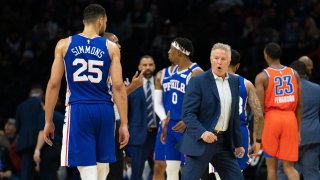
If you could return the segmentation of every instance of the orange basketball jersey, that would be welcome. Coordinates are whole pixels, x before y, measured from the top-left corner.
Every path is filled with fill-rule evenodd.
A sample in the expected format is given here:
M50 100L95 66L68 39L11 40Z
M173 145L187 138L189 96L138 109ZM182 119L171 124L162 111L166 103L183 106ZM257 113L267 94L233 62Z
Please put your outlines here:
M265 69L264 70L264 71L268 77L269 81L268 82L268 86L265 92L264 105L264 111L267 112L271 110L272 110L295 111L298 101L298 83L295 75L295 71L291 68L284 66L284 67L277 69L278 68L269 67Z

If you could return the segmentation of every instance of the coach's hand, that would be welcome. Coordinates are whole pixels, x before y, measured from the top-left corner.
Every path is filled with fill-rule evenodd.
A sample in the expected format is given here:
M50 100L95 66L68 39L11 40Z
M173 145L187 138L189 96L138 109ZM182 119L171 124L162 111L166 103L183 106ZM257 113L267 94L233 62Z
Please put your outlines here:
M128 143L130 135L129 136L128 125L126 124L120 124L119 131L119 137L120 149L124 148Z
M53 143L52 143L51 139L54 139L54 134L55 126L53 122L51 121L52 122L45 123L44 132L43 130L44 134L43 132L44 136L44 140L48 145L52 146Z
M131 84L135 89L138 88L143 85L143 75L145 70L142 70L140 73L140 75L138 71L136 71L136 72L132 78L131 83Z
M206 131L202 134L201 138L202 138L204 142L208 143L212 143L218 140L217 136L211 132L207 131Z
M243 157L245 153L245 149L242 147L237 147L236 149L235 147L235 152L234 153L237 158L242 158Z
M171 129L177 132L181 132L181 133L185 131L186 127L185 123L181 120Z

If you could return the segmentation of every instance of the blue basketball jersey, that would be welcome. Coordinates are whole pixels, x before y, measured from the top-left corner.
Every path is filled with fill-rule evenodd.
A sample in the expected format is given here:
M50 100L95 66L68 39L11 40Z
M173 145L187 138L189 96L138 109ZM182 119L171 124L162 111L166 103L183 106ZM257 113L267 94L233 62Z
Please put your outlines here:
M111 61L107 47L107 41L105 38L98 36L91 38L86 37L80 34L70 37L70 44L67 51L64 59L66 72L67 88L66 103L70 105L76 103L111 103L111 96L108 92L107 81Z
M247 116L246 107L248 96L247 90L245 84L245 80L242 76L238 76L239 82L239 108L240 124L243 125L247 125Z
M167 102L170 97L169 98L168 93L163 93L166 91L163 85L164 84L166 84L170 82L170 79L172 75L173 74L177 71L178 67L177 65L173 67L172 71L170 71L171 66L168 67L163 69L162 77L161 78L161 82L163 94L163 102ZM165 109L166 112L168 112L169 108L167 103L164 103L163 105Z
M166 96L166 99L164 99L164 107L168 107L167 108L166 110L170 110L170 119L173 120L178 121L182 119L181 110L182 112L182 104L185 92L186 87L193 71L200 68L197 63L193 63L189 68L179 72L179 71L178 67L169 79L168 77L168 80L163 82L163 93L165 98Z

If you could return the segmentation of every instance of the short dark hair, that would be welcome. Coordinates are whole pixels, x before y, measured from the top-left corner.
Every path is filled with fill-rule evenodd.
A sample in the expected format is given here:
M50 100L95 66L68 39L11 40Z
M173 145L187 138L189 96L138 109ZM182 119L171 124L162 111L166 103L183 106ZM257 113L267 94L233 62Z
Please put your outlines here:
M153 60L154 62L154 58L150 55L146 54L148 55L144 55L140 58L139 63L141 63L141 60L145 58L149 58Z
M294 69L299 75L300 76L307 76L307 69L305 63L301 62L303 61L296 60L294 61L290 64L290 67Z
M267 44L266 45L264 49L267 55L272 59L280 59L282 55L282 50L280 46L281 45L279 45L276 43L272 42Z
M240 63L240 57L241 59L240 53L236 50L232 49L231 52L231 60L230 65L233 66L234 66Z
M85 22L92 22L97 19L101 17L106 15L106 12L104 7L99 4L91 4L87 6L86 6L83 12L83 18Z
M116 35L110 32L104 32L103 37L107 38L108 39L113 36L114 36Z
M178 37L179 38L175 38L172 42L176 41L179 44L181 49L190 52L190 54L186 56L192 56L194 52L194 47L192 41L186 38Z

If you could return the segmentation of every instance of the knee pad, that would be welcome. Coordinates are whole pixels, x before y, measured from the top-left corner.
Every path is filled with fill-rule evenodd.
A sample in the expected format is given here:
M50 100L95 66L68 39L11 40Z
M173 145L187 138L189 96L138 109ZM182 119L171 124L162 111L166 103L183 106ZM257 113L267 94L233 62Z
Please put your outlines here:
M98 180L104 180L106 179L109 172L109 163L97 163L97 170Z
M176 161L170 160L168 161L167 159L166 163L167 165L166 170L167 176L167 180L178 180L179 178L179 173L181 162L182 161Z
M95 165L93 166L79 166L77 167L80 173L81 179L86 180L96 180L97 178L97 166Z

